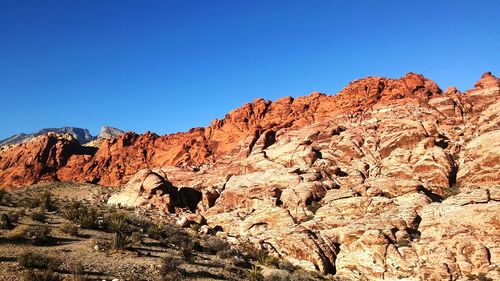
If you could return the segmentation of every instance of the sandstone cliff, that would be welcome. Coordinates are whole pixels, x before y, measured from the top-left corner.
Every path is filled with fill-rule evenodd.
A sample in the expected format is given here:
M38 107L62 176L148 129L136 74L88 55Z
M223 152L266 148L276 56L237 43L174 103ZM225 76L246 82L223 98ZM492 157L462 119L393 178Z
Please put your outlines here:
M247 238L303 267L333 273L350 280L407 278L418 280L465 279L468 274L486 273L489 278L499 279L500 241L500 80L490 73L485 73L472 89L463 93L451 88L443 92L435 83L418 74L410 73L399 79L370 77L352 82L336 95L332 96L316 93L296 99L289 97L272 102L258 99L229 113L221 120L214 120L210 126L167 136L127 133L115 139L105 140L96 151L79 151L78 146L67 140L48 136L0 153L0 185L15 186L53 179L90 182L119 187L130 180L121 197L128 204L139 206L150 204L159 208L172 206L171 192L178 191L177 187L187 187L201 192L198 209L210 226L220 225L229 237Z

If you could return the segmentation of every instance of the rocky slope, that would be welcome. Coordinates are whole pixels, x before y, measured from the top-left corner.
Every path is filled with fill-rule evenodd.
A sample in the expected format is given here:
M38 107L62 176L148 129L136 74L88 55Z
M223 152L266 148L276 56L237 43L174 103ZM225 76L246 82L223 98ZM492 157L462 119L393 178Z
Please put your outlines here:
M214 121L210 126L167 136L127 133L115 139L104 141L96 151L80 151L71 141L51 136L13 148L0 154L0 185L16 186L47 179L69 180L119 186L129 182L110 202L137 206L149 206L171 211L177 206L198 203L198 213L212 227L219 225L228 237L246 238L300 266L334 274L350 280L408 278L413 280L464 280L481 272L494 279L500 279L500 92L500 79L486 72L470 91L461 93L454 88L443 91L433 82L420 75L410 73L399 79L370 77L352 82L334 97L316 93L295 99L288 97L272 102L259 99L227 114L224 119Z

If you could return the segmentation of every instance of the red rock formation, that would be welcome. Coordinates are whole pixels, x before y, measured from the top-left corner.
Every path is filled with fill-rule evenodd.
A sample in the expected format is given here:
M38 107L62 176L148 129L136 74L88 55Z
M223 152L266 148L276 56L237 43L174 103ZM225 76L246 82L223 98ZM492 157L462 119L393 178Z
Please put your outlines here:
M261 134L287 127L300 128L323 119L343 114L355 115L378 103L390 103L409 99L419 102L427 100L431 96L439 95L441 91L436 84L420 75L409 73L400 79L390 79L378 77L370 77L352 82L337 95L332 96L316 93L295 99L288 97L273 102L257 99L229 113L221 120L214 120L207 128L196 128L184 133L161 136L148 132L142 135L127 133L115 139L103 141L94 157L79 154L71 155L67 161L67 165L59 165L56 170L46 175L63 180L92 182L112 186L124 184L140 169L152 167L189 165L193 167L208 163L212 163L224 156L238 153L242 145L247 147L249 152ZM41 179L38 175L24 176L22 180L13 180L2 170L3 185L16 185L29 184ZM18 161L18 165L22 166L25 161ZM11 162L12 168L17 164Z
M56 171L67 164L69 158L76 155L84 157L94 153L93 149L80 146L74 137L68 134L62 135L61 134L49 133L49 134L37 137L29 142L16 145L0 154L0 185L8 187L13 186L28 185L40 181L51 181L58 180Z
M198 210L210 227L221 226L224 233L233 237L243 236L300 266L325 272L333 272L346 280L405 278L427 280L453 280L472 274L486 273L488 278L500 279L497 269L500 259L500 173L500 80L490 73L485 73L472 89L463 93L452 88L443 93L436 84L420 75L410 73L400 79L370 77L352 82L334 97L316 93L295 99L288 97L272 102L258 99L227 114L223 120L214 120L210 126L167 136L128 133L116 139L104 141L94 155L79 152L71 142L61 139L34 142L0 153L0 178L3 185L21 185L47 179L87 181L108 185L119 185L126 182L141 169L155 169L155 177L145 182L154 187L166 177L173 186L191 187L201 191ZM139 173L122 192L115 196L112 203L129 202L133 205L150 204L159 208L173 206L171 198L152 188L144 188L146 175Z
M441 90L434 82L418 74L409 73L400 79L390 79L379 77L369 77L351 82L339 94L332 96L316 93L295 99L288 97L273 102L257 99L229 113L221 120L214 120L207 128L196 128L184 133L161 136L148 132L142 135L128 133L114 139L104 141L93 157L76 153L65 158L63 165L57 165L56 169L49 164L45 170L41 168L27 172L22 172L25 160L13 161L9 156L1 156L0 163L3 168L0 174L3 186L30 184L43 178L40 172L48 179L55 179L90 182L113 186L124 184L140 169L151 167L190 165L194 167L208 163L212 163L223 156L237 154L242 146L247 146L249 152L261 134L277 131L282 128L299 128L324 119L342 115L354 117L376 105L383 106L393 103L425 103L432 97L441 96ZM476 84L472 93L497 85L499 80L487 72ZM473 94L466 98L475 104L474 109L479 108L481 103ZM445 96L450 99L458 95L456 91L449 90ZM32 147L46 144L38 142L28 145ZM42 161L33 164L43 167L47 165ZM39 146L38 150L47 149ZM17 173L23 174L21 179Z

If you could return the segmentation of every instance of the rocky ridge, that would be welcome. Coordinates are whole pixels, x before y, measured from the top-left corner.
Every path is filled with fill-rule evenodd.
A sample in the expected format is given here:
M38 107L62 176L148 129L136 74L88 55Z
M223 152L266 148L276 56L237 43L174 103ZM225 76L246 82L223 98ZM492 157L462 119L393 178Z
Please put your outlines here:
M8 149L18 144L28 142L34 138L40 136L47 135L48 133L65 134L71 134L81 145L88 144L92 142L102 142L103 139L110 139L118 136L124 133L124 132L118 129L111 127L107 126L103 126L101 130L99 135L95 137L91 135L88 129L77 128L75 127L49 128L42 129L35 133L26 134L24 133L17 134L5 139L0 140L0 151Z
M272 102L259 99L227 114L223 120L214 120L210 126L167 136L127 133L115 139L103 141L96 151L78 151L79 145L60 137L46 136L0 154L0 183L7 186L18 186L42 180L72 180L118 186L130 182L109 202L159 208L169 212L183 200L179 193L182 188L201 193L196 211L210 227L221 226L228 239L246 238L295 264L352 280L363 278L374 279L443 280L466 280L468 276L482 273L493 279L500 279L500 202L500 79L486 72L472 89L463 93L451 87L444 92L433 82L418 74L410 73L399 79L370 77L352 82L334 97L316 93L295 99L288 97Z

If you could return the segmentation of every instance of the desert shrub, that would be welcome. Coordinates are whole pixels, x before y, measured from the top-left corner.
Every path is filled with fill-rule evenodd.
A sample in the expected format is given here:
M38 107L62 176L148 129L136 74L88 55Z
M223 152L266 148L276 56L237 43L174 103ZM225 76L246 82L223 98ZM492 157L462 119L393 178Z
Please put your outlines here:
M179 267L181 263L181 260L177 258L169 256L162 258L162 264L160 269L160 273L162 277L162 280L166 281L170 281L183 280L185 276L186 272L183 269Z
M79 230L78 226L72 223L68 222L66 222L61 226L61 230L62 232L72 236L78 236Z
M147 229L152 226L152 224L150 220L142 217L143 216L137 215L130 215L132 216L128 216L129 224L130 224L144 230Z
M221 239L214 237L209 237L206 241L206 249L208 253L213 254L217 254L217 253L225 250L230 249L230 245L225 241Z
M123 250L129 247L132 243L131 235L130 232L130 228L127 214L123 212L112 212L106 219L106 223L109 230L115 233L115 235L112 241L112 248L118 250Z
M28 269L47 269L52 270L56 269L61 263L59 259L46 255L28 251L21 254L17 257L17 261L19 264L21 266Z
M40 210L33 210L30 214L30 218L35 221L42 222L44 222L47 218L47 217L43 208L38 209Z
M194 250L193 251L193 246L192 244L188 242L185 242L180 245L180 252L182 257L186 260L190 260L193 254Z
M43 244L48 242L51 238L49 235L51 231L50 227L43 225L35 225L33 226L21 225L8 232L6 236L7 239L17 241L24 240L28 240L35 244Z
M126 232L129 230L129 226L128 217L126 213L118 212L114 212L107 218L106 222L109 230L116 233L119 232Z
M152 239L159 240L163 238L164 233L166 229L166 226L163 224L152 224L147 230L148 236Z
M291 272L295 270L295 267L290 261L286 260L281 260L279 264L278 268L284 270Z
M142 236L139 232L135 232L131 234L130 239L131 243L135 245L141 245L143 242Z
M5 229L9 230L13 228L14 226L10 218L7 214L6 215L5 213L0 216L0 227L1 229Z
M37 225L33 226L28 226L25 238L26 237L31 240L32 243L35 244L39 245L47 243L51 239L50 235L51 229L49 226L45 225Z
M60 274L56 273L51 270L33 270L29 269L25 274L24 279L26 281L59 281L63 280Z
M188 234L183 230L177 227L170 225L166 224L168 225L165 225L165 229L162 234L163 240L159 241L164 245L167 246L172 245L179 246L183 244L184 243L190 242L190 238Z
M50 192L46 191L42 193L32 194L28 203L30 208L40 208L47 211L53 211L57 210L57 206L55 200L53 200L52 195Z
M265 257L263 260L259 261L262 264L266 266L275 268L279 268L279 266L281 261L278 257L270 255L270 256Z
M242 253L243 252L246 258L256 261L264 261L267 256L267 252L265 250L255 247L255 245L248 240L244 240L246 241L241 242L239 246L239 247Z
M8 232L7 231L6 238L9 240L16 241L20 240L25 239L26 234L28 226L26 225L20 225L15 228Z
M260 281L264 280L264 276L263 276L261 268L254 265L252 268L246 270L246 280L251 281Z
M25 209L18 209L14 211L9 211L7 214L12 223L18 223L20 218L24 216L25 214Z
M80 210L79 210L81 207L80 203L74 201L64 206L62 212L62 216L66 219L74 222L78 219L80 212Z
M86 229L91 229L97 227L97 214L96 209L90 208L78 202L74 201L64 207L62 212L62 216L68 220L77 224Z
M265 278L266 281L288 281L290 280L290 276L289 272L285 271L276 271L268 274Z
M84 273L84 267L82 263L77 261L76 261L69 264L69 268L71 275L68 279L70 281L84 281L85 279L83 275Z
M126 249L131 245L131 241L130 237L127 233L123 232L116 232L114 237L112 241L112 248L116 250L122 250Z

